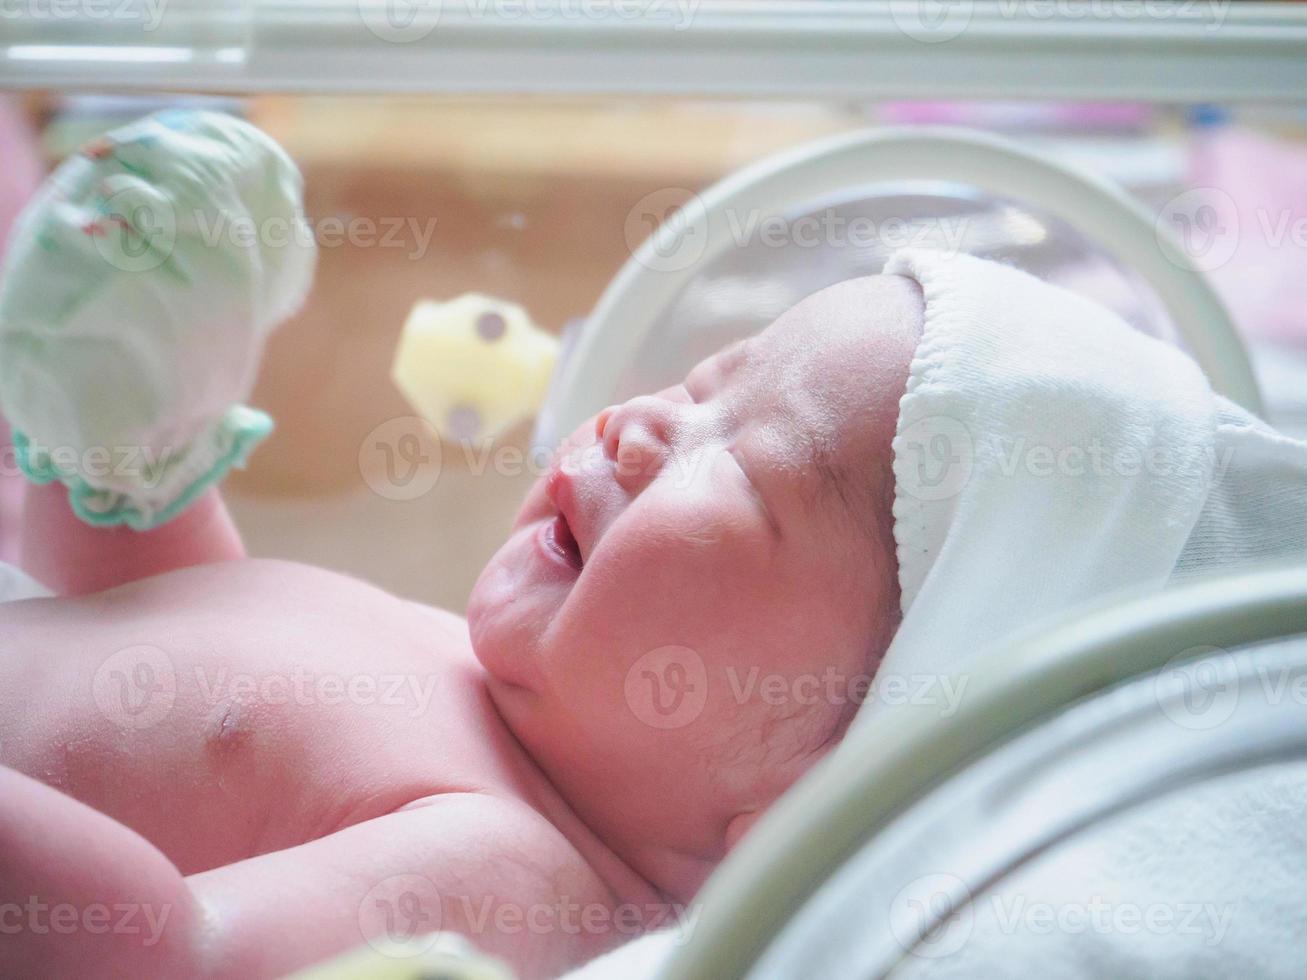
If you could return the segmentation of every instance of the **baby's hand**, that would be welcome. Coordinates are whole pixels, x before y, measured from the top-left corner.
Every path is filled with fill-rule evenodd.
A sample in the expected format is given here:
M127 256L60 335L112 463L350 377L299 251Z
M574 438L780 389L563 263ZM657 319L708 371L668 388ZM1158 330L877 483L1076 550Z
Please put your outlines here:
M57 479L67 485L74 510L87 523L150 528L170 519L244 458L272 427L269 417L241 404L250 394L266 334L301 305L311 283L316 248L302 211L302 178L284 152L264 134L236 118L211 112L160 112L95 141L59 168L19 219L0 287L0 409L12 424L19 463L29 478L42 484Z

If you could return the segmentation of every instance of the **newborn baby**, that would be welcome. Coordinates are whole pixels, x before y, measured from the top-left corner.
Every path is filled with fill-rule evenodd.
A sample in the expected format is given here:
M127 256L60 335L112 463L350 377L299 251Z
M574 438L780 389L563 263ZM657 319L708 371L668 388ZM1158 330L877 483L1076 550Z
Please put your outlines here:
M680 384L605 410L569 438L476 585L465 620L316 568L246 558L215 487L271 424L245 405L263 337L307 292L311 245L295 234L276 252L261 236L234 254L205 243L202 229L234 215L298 217L299 175L267 138L229 118L191 115L152 122L89 149L35 205L20 229L0 293L0 392L28 487L22 543L25 567L59 595L0 604L0 975L260 977L282 974L351 947L444 930L462 934L530 976L551 976L647 930L693 921L696 890L760 816L874 704L867 678L943 678L987 642L1115 590L1148 588L1231 561L1307 551L1307 451L1211 392L1196 364L1083 300L996 264L908 251L892 257L886 275L842 283L805 299L760 334L699 363ZM131 446L151 463L119 472L91 454Z
M861 677L873 668L898 619L889 443L923 311L916 283L893 276L847 282L805 300L761 334L702 362L677 386L605 410L575 433L528 497L509 539L483 572L464 617L400 600L360 581L302 565L246 559L216 490L196 467L170 485L186 507L64 471L28 492L23 520L25 566L60 595L0 605L4 640L0 676L0 975L260 977L278 975L373 939L443 930L461 933L531 977L553 975L645 930L689 918L696 889L774 799L840 739L857 706L849 698L785 703L723 682L726 675ZM10 307L2 354L6 379L22 372L16 352L65 339ZM168 420L166 440L214 440L213 426L177 423L185 395L155 383L150 404L128 409ZM91 425L79 411L58 411L62 435L28 432L40 415L28 404L28 418L11 418L21 448L73 439ZM57 452L19 456L32 479L50 478ZM284 179L282 164L261 144L248 150ZM189 146L223 134L190 121ZM141 272L114 279L124 292L150 280ZM239 461L191 443L178 453ZM213 191L267 186L246 175ZM103 346L105 385L122 377ZM74 909L66 928L52 927L52 909ZM39 392L28 377L30 399L86 398ZM25 275L45 270L29 253Z

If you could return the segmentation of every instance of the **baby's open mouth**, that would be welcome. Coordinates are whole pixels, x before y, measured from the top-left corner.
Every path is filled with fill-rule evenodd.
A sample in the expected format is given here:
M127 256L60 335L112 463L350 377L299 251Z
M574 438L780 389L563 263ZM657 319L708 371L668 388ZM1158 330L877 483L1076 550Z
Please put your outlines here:
M572 473L566 470L561 459L545 481L546 494L557 515L543 528L543 537L546 547L574 571L580 572L584 564L581 547L567 515L576 515L576 499Z
M549 546L573 568L578 571L584 566L579 546L568 522L565 516L560 513L554 519L545 529L545 536Z

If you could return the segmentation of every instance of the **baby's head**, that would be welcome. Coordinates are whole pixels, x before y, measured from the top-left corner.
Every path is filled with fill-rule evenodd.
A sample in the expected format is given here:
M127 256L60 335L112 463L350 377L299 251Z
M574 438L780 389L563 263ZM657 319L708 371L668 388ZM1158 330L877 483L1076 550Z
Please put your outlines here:
M893 534L891 442L922 315L919 287L910 279L887 276L845 282L807 298L750 341L730 347L696 366L681 385L604 410L569 439L554 471L532 489L509 539L481 575L468 610L474 646L489 675L494 699L512 730L588 824L650 881L674 894L689 895L761 812L840 739L857 708L857 684L873 671L898 622L898 586Z

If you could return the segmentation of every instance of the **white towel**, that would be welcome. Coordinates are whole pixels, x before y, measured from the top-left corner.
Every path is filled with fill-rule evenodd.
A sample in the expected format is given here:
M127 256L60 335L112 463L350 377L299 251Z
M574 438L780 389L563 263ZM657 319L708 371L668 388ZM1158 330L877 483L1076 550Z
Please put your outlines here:
M686 940L676 928L668 928L644 935L598 957L581 967L566 974L561 980L650 980L658 975L676 951Z
M885 270L918 280L925 296L925 329L911 367L894 442L895 528L904 618L880 668L883 675L948 672L1003 638L1114 594L1163 587L1175 578L1247 562L1307 554L1307 445L1286 438L1212 392L1197 365L1177 349L1137 332L1097 305L1011 268L963 255L904 250L891 258Z
M1271 560L1307 559L1307 444L1286 437L1210 390L1194 364L1175 350L1131 330L1108 312L1017 271L977 260L913 252L895 255L886 270L917 278L926 298L925 330L910 372L895 439L895 515L904 620L880 670L908 674L983 669L983 650L1011 635L1122 591L1158 588L1195 575ZM1239 773L1124 816L1019 873L973 909L974 925L963 948L942 959L908 959L897 974L916 978L1145 976L1149 977L1300 976L1307 895L1307 766ZM1112 914L1160 915L1164 926L1117 925ZM1106 902L1108 926L1096 924ZM980 651L979 668L966 663Z
M1151 980L1231 980L1235 978L1301 978L1307 933L1304 896L1307 885L1307 765L1297 763L1235 774L1167 797L1085 833L1022 868L974 901L955 921L947 946L907 955L892 975L898 980L1007 980L1097 980L1101 978L1147 978Z
M1221 471L1210 490L1201 515L1178 561L1171 581L1185 580L1197 574L1240 566L1307 559L1307 443L1284 435L1238 406L1218 396L1215 458Z
M49 597L53 595L50 590L16 566L5 562L0 562L0 603L30 598Z

